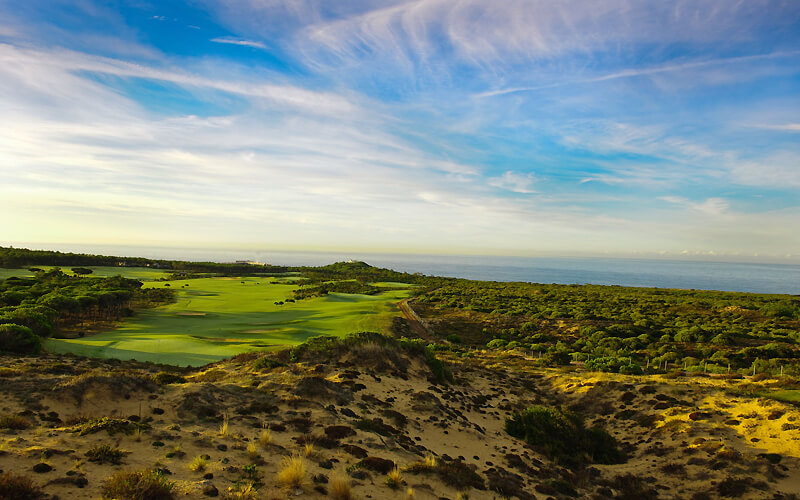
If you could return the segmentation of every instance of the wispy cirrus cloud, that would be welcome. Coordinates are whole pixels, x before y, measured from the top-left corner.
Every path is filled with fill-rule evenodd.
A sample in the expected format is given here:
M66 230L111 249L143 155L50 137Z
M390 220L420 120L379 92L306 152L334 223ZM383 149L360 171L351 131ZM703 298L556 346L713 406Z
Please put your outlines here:
M241 39L233 37L218 37L210 39L210 41L215 43L235 45L266 50L269 48L263 43L258 41L248 40Z
M730 202L723 198L715 197L709 198L699 202L692 201L684 197L678 196L663 196L658 199L674 204L683 206L693 211L707 215L712 215L714 216L726 213L730 207Z
M795 58L800 57L800 51L783 51L777 52L700 61L695 61L678 64L672 64L643 68L629 69L606 74L573 80L561 81L535 86L506 88L478 93L474 96L481 98L492 97L522 92L530 92L556 88L571 85L578 85L605 82L620 79L652 76L667 73L682 72L715 66L736 65L758 61L770 60L784 58Z
M501 176L492 178L489 179L489 185L495 187L517 193L524 194L532 194L537 192L533 188L536 180L534 174L526 173L528 174L511 171L506 171Z
M0 194L17 209L13 219L0 217L0 233L21 240L86 238L83 221L91 216L99 238L171 241L225 241L301 247L369 246L397 250L423 244L438 251L502 252L643 251L785 252L800 245L800 235L780 229L800 215L795 121L798 35L794 21L800 13L800 4L769 0L731 3L726 0L610 1L370 0L325 3L315 0L233 0L115 7L93 0L80 2L80 23L67 0L33 0L0 6L0 19L14 29L0 30ZM166 23L181 31L165 36Z

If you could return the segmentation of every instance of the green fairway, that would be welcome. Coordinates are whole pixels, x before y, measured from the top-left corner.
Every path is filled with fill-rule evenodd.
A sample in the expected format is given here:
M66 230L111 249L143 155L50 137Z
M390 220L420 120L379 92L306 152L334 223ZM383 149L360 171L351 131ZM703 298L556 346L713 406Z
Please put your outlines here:
M163 287L167 285L178 291L177 303L139 312L121 323L118 329L80 339L51 339L46 341L46 349L56 352L68 352L88 356L138 360L181 365L201 365L248 351L297 344L314 335L342 335L361 330L385 330L397 310L395 303L409 296L409 290L392 290L375 296L344 294L333 294L280 305L274 303L291 298L296 285L276 284L274 278L206 278L191 280L147 283L146 287Z
M137 279L143 281L151 281L166 277L169 275L168 271L158 269L143 267L123 267L101 266L86 266L94 271L88 277L111 277L119 275L128 278ZM0 268L0 280L15 276L19 277L32 276L35 275L26 268L22 269L16 269ZM55 266L34 266L44 270L50 270ZM61 269L67 274L73 274L68 266Z
M768 393L768 397L782 401L798 404L800 404L800 390L780 390Z

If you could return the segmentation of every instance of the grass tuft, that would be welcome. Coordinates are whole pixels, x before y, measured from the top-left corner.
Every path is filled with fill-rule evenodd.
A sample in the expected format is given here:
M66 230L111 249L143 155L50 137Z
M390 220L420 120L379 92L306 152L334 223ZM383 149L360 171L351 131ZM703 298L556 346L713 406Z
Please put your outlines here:
M331 477L329 488L329 496L335 500L352 500L354 497L351 483L348 477L342 474L336 474Z
M395 466L387 475L386 483L390 488L395 489L399 488L402 485L403 481L400 469L399 467Z
M255 442L250 442L247 447L247 454L250 459L254 461L260 458L259 451L257 446Z
M196 457L189 463L188 468L192 471L197 472L201 472L205 470L208 463L208 460L205 455L201 455Z
M174 483L167 480L160 471L148 470L141 471L119 471L106 480L101 490L102 498L108 500L173 500Z
M306 477L306 462L302 457L295 455L291 457L285 457L281 464L281 468L277 476L278 481L285 486L300 487L305 483Z
M229 436L230 432L229 427L229 419L227 414L228 413L224 414L222 425L221 423L219 431L220 436L226 437Z
M272 442L272 436L271 432L269 428L264 428L259 436L258 441L262 448L267 448Z

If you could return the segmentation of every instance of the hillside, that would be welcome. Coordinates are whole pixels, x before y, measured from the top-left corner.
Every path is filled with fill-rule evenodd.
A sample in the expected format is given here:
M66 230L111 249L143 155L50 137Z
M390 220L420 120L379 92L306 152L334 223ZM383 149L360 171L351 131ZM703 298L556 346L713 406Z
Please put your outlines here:
M800 410L793 406L753 396L755 386L767 386L775 380L734 380L705 376L635 376L537 368L515 354L485 350L466 357L444 352L444 366L419 342L393 340L374 334L361 334L343 339L317 339L287 351L245 354L198 369L176 369L147 364L56 356L2 357L0 427L4 427L0 452L0 498L24 498L1 493L12 474L27 477L44 493L40 498L97 498L119 471L159 470L158 479L171 485L175 498L290 498L348 498L342 492L349 484L353 498L689 498L795 498L800 489ZM507 433L506 418L535 405L563 418L547 437L531 435L532 445ZM295 484L284 463L292 456L306 468ZM401 471L394 484L387 474L397 465ZM590 428L596 424L608 430L608 437ZM564 455L559 445L575 445Z

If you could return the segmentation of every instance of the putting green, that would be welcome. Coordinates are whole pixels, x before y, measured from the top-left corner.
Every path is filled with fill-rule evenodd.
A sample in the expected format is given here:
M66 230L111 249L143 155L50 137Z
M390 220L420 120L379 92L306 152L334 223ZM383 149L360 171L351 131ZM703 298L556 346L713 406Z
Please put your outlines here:
M274 303L291 298L295 285L277 283L274 278L205 278L190 280L146 283L146 287L156 288L168 286L178 291L177 303L135 313L133 317L125 319L116 330L78 339L50 339L45 342L45 349L56 352L108 358L131 359L169 364L198 366L248 351L277 348L300 343L313 335L343 335L362 330L385 331L397 311L396 303L409 296L411 290L391 290L375 296L347 294L334 294L278 305Z

